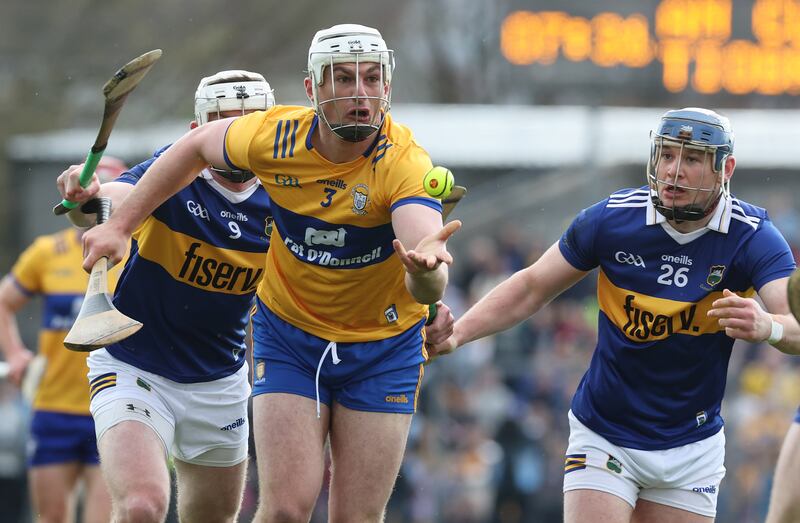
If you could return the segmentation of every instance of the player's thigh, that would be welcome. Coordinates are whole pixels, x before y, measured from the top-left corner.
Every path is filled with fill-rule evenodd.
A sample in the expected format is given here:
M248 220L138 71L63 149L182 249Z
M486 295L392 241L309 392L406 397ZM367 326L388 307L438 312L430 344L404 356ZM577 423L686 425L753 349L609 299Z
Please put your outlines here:
M165 445L152 427L139 421L124 420L108 428L100 437L98 444L103 474L113 500L117 505L128 496L135 495L143 496L160 503L170 498L170 477L167 466Z
M235 520L240 507L245 483L247 467L247 458L236 465L224 467L216 467L206 466L189 463L176 459L175 464L178 487L178 512L181 521L219 523Z
M253 399L253 425L259 480L260 503L268 508L281 506L290 511L312 508L321 487L325 464L324 455L329 419L329 408L322 404L320 419L316 414L316 401L303 396L280 393L257 394Z
M412 416L411 414L357 411L335 403L333 408L330 438L332 465L330 496L331 521L368 521L374 517L380 517L391 494L403 457Z
M800 521L800 481L797 480L798 470L800 470L800 424L796 420L790 427L782 445L775 471L766 523L788 523Z
M713 523L715 518L702 515L670 506L652 502L641 498L637 503L636 509L633 512L631 523Z
M628 502L614 494L597 490L586 489L568 490L564 495L564 523L629 523L633 508Z
M29 471L30 492L34 511L41 516L44 521L57 521L71 512L74 506L73 500L75 488L80 472L81 465L76 462L71 463L59 463L32 467Z

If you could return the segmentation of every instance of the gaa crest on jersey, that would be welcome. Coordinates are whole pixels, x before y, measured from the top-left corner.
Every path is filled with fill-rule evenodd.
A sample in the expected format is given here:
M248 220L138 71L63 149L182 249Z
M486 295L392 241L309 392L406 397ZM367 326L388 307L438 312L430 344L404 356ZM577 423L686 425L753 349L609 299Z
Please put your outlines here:
M724 265L713 265L710 269L706 282L710 287L713 287L720 283L723 278L724 272L726 268Z
M366 215L367 213L366 208L369 201L369 190L366 184L358 184L352 188L351 192L353 196L353 205L352 210L355 214L362 215Z

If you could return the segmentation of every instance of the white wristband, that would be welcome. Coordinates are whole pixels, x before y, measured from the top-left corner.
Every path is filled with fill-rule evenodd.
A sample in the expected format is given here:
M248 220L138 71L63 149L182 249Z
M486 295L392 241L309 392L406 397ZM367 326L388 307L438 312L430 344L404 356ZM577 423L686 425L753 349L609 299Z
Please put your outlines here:
M782 340L783 336L784 328L782 324L772 319L772 323L771 332L769 338L766 340L769 344L774 345Z

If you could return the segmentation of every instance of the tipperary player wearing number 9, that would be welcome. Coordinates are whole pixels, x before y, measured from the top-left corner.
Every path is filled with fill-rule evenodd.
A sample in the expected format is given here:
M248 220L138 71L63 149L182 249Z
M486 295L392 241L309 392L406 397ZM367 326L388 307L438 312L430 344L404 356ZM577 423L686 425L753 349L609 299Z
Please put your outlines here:
M433 164L407 128L393 121L389 114L394 58L377 29L347 23L319 31L311 42L305 88L314 108L280 106L233 120L209 123L184 136L158 159L111 220L87 233L85 268L100 255L119 260L124 240L154 206L191 181L205 164L254 171L270 195L275 227L254 316L254 429L259 470L260 506L256 521L309 521L323 481L325 445L329 439L333 461L329 511L331 521L380 521L399 469L426 359L423 328L429 303L437 302L444 292L451 255L445 250L448 238L461 224L456 221L442 227L441 203L424 192L422 180Z
M204 168L187 187L156 208L134 232L131 253L114 296L114 306L145 324L138 333L120 342L91 353L88 359L92 415L95 421L103 471L111 492L115 521L164 521L169 506L170 484L167 457L173 456L178 479L178 509L181 521L227 522L236 520L244 486L248 452L249 429L247 408L250 389L245 352L245 331L255 292L263 273L263 258L269 244L270 214L268 197L251 171ZM274 103L272 89L261 74L232 69L202 79L195 94L195 119L192 128L223 118L270 108ZM98 193L112 198L115 208L126 199L164 148L149 160L127 171L116 182L80 188L78 165L62 174L58 181L62 196L80 203Z
M795 266L789 247L764 210L731 196L728 186L735 167L733 132L728 119L708 109L690 108L665 112L653 134L646 187L622 190L581 212L564 234L538 261L501 283L457 321L451 339L432 349L444 354L467 342L504 330L531 315L598 266L599 334L594 357L574 396L569 417L571 430L565 465L565 522L595 522L598 513L611 523L674 521L679 523L710 522L715 516L717 496L724 473L724 434L720 408L734 339L769 343L785 353L800 353L800 327L789 312L786 283ZM756 291L769 312L752 299Z

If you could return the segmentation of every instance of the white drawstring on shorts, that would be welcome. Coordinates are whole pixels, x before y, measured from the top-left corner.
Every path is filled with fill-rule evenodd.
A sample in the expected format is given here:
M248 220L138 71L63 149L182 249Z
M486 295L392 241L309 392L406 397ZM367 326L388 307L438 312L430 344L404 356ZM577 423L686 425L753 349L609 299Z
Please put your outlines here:
M341 360L338 356L336 342L329 342L322 355L319 361L316 373L315 381L316 401L316 412L318 420L321 416L320 398L319 389L319 379L321 368L325 358L330 351L332 355L332 361L334 365L340 364Z

